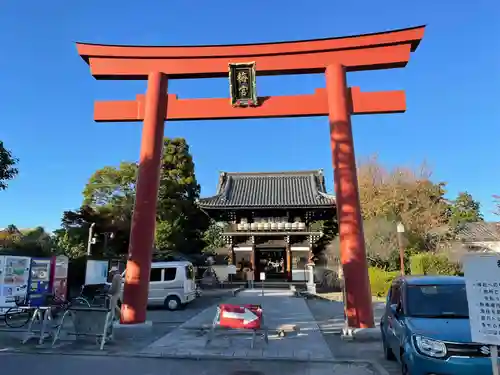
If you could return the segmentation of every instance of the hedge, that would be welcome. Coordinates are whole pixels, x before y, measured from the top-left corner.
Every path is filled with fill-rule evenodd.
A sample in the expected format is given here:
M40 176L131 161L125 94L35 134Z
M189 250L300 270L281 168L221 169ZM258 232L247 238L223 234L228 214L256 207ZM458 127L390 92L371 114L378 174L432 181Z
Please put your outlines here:
M370 267L368 271L369 271L369 275L372 295L379 297L384 297L386 296L394 278L398 276L401 273L398 271L386 271L382 269L375 267Z
M460 266L456 263L450 262L448 258L444 255L440 254L428 253L420 253L410 257L410 266L412 275L460 275L461 273Z

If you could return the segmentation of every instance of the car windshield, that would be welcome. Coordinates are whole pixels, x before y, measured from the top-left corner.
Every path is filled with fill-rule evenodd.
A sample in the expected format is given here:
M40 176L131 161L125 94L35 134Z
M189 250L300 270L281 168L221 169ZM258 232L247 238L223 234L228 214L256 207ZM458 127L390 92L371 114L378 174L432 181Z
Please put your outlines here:
M465 284L446 284L444 285L409 285L407 289L407 315L415 317L442 318L468 318L469 315Z

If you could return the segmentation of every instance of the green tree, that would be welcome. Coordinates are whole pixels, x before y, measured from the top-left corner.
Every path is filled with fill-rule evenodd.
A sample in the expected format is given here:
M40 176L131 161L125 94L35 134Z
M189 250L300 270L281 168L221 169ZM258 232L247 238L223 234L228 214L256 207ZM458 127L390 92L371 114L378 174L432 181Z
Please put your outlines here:
M204 244L203 253L212 253L226 245L223 236L224 228L224 224L213 221L211 221L209 226L203 235L203 240Z
M461 226L466 223L473 222L483 221L483 217L480 211L480 203L474 200L471 194L467 192L461 192L455 200L450 204L449 211L449 224L452 230L459 230Z
M4 228L6 229L0 231L0 248L10 248L17 242L21 239L22 235L22 234L15 225L11 224Z
M38 227L30 229L25 229L19 230L16 226L11 224L5 230L0 233L0 248L7 249L15 254L29 256L49 256L54 253L56 248L53 236L42 227Z
M333 248L329 245L337 238L338 234L338 223L336 218L327 218L329 219L315 221L311 225L310 230L314 232L321 232L322 236L317 240L313 246L313 252L316 257L324 258L323 262L327 262L327 258L338 258L339 254L331 251Z
M402 221L406 229L405 234L410 241L418 241L425 238L429 232L448 223L448 203L444 197L446 184L442 182L435 182L430 179L431 174L425 164L416 169L400 167L387 170L378 162L378 158L374 157L359 165L358 172L360 199L364 220L381 219L389 221L395 230L397 221Z
M52 236L50 233L46 232L44 228L40 226L32 229L21 230L21 236L19 240L14 244L13 248L18 250L22 252L27 255L36 256L49 256L55 252L55 244Z
M71 232L64 229L59 229L54 231L53 238L56 255L65 255L71 259L76 259L81 257L86 254L86 244L77 240L76 238L71 236Z
M138 163L122 162L118 168L107 166L98 170L91 176L84 189L83 194L84 200L83 205L87 205L96 210L104 209L108 211L112 211L115 219L126 223L125 225L130 224L131 216L133 209L136 191L136 183L138 171Z
M138 173L138 163L123 162L117 168L108 166L93 173L83 191L84 204L79 210L65 212L63 219L64 236L58 236L68 249L74 249L76 245L86 243L90 223L95 223L94 232L98 242L92 248L94 252L103 253L110 250L115 255L126 254L127 251L136 191L136 181ZM208 220L196 205L200 189L194 174L194 165L186 141L180 138L174 139L164 138L156 226L155 246L161 252L168 252L172 251L188 253L199 252L203 247L202 235L208 224ZM114 233L114 239L109 238L109 233Z
M196 179L194 170L195 166L186 141L182 138L169 139L164 138L161 171L157 210L156 246L159 251L173 251L181 253L198 253L204 248L203 235L209 224L209 219L198 207L196 203L200 193L200 187Z
M84 202L83 203L87 208L92 210L92 220L85 227L96 221L100 223L94 230L95 235L97 242L93 247L99 249L103 254L118 255L126 254L127 252L136 192L136 183L138 171L138 164L130 162L123 162L117 167L107 166L96 171L89 179L83 191Z
M113 210L101 207L99 209L95 209L89 206L83 206L79 209L74 211L65 211L62 220L62 229L55 231L55 234L59 248L59 252L63 253L69 257L77 257L85 255L87 247L89 231L90 226L94 224L93 230L95 241L91 249L93 256L120 256L126 254L128 250L129 227L123 227L120 222L115 222L113 215ZM111 239L111 232L113 235Z
M18 170L16 166L18 162L18 159L14 158L11 152L4 147L4 143L0 140L0 190L4 190L8 187L7 182L11 180L18 174Z

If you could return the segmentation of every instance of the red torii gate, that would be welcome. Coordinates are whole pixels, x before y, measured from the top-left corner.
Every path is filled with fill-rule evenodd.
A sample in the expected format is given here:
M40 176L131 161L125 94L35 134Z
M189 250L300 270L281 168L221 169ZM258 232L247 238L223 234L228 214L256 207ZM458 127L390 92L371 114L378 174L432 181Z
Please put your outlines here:
M346 307L349 327L373 327L374 323L362 224L350 114L368 114L404 112L406 108L404 91L363 92L357 87L347 88L345 72L405 67L412 52L416 50L424 34L424 26L357 36L290 42L238 45L194 46L124 46L77 43L78 54L89 64L91 73L97 79L148 80L147 92L130 101L101 101L95 103L94 117L96 121L144 121L143 127L135 207L133 215L122 312L122 324L145 323L150 269L154 235L164 121L319 116L328 116L329 120L340 243L340 248L346 288ZM325 73L326 88L320 88L310 95L259 97L259 105L242 108L231 106L227 98L200 99L178 99L176 95L167 93L168 79L228 77L228 64L255 62L257 75L276 75L314 73Z

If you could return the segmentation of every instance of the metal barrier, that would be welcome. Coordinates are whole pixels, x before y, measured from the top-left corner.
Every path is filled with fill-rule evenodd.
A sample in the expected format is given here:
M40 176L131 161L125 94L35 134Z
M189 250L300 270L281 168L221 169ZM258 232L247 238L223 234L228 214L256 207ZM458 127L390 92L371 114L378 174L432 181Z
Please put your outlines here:
M54 346L59 339L60 333L65 321L66 317L70 318L74 326L75 330L74 332L67 332L67 334L79 337L95 337L96 343L100 345L100 350L103 350L105 343L106 343L113 339L113 324L115 320L115 307L74 307L72 306L64 313L62 317L52 341L52 346Z
M52 314L52 306L14 306L14 308L19 311L24 311L33 310L33 314L29 320L28 327L26 331L24 339L22 340L22 344L26 344L30 340L34 338L38 338L39 345L43 344L45 339L51 335L51 330L46 330L49 322L53 321ZM41 322L41 326L40 330L33 330L34 323L37 319ZM9 311L13 306L0 306L0 309L4 309L8 310L3 314L3 317L6 317ZM12 328L12 331L17 331L17 328ZM25 325L18 327L21 328Z
M264 324L264 319L262 307L259 305L234 305L222 304L217 307L216 315L213 320L212 325L208 334L205 346L208 346L214 338L216 329L221 328L235 330L242 332L247 332L251 331L252 335L251 346L253 350L258 331L262 333L261 337L263 338L266 344L268 344L268 329Z
M34 312L30 320L27 331L26 336L22 343L23 344L27 343L30 339L38 337L37 336L39 333L39 342L38 340L39 346L43 344L45 338L51 335L51 332L46 332L47 324L52 321L52 313L51 315L52 308L49 306L39 306L41 307L36 307ZM33 330L33 322L38 318L41 322L41 327L40 331Z

